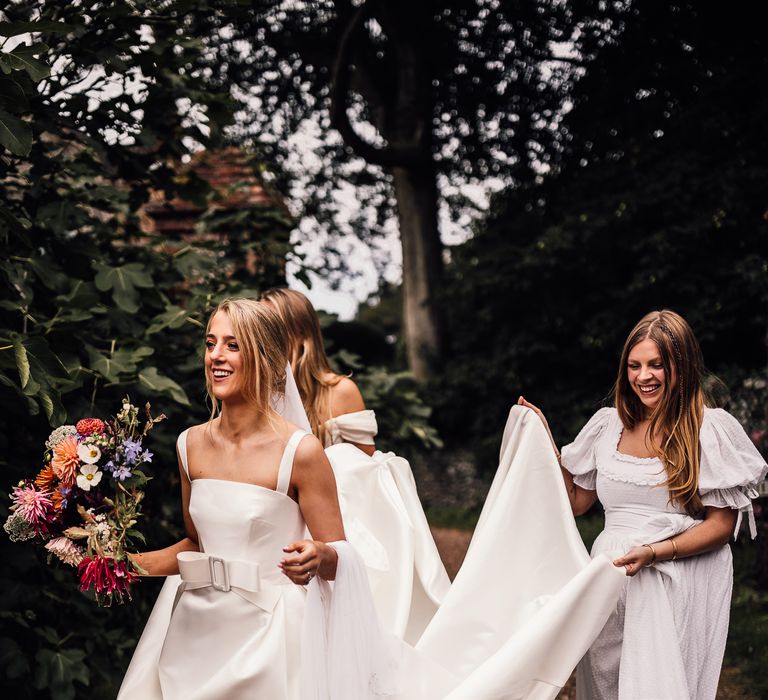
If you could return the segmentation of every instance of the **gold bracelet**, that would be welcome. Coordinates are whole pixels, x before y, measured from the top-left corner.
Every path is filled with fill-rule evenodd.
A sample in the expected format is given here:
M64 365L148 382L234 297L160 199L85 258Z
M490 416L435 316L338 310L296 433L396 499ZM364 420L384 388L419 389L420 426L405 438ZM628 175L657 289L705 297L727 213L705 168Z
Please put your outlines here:
M670 539L670 540L673 550L673 555L670 561L674 561L678 556L678 548L674 537Z
M649 547L652 552L652 556L653 554L651 561L644 567L646 568L650 567L655 563L657 555L656 551L652 544L643 544L642 547Z

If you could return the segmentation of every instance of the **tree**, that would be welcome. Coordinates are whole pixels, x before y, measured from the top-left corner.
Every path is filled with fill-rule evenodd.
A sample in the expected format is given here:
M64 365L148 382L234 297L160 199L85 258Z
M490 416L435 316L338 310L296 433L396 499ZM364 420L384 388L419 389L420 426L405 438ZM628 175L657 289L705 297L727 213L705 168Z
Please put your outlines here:
M701 342L708 365L736 391L744 379L764 374L768 268L764 187L768 154L762 132L768 109L758 78L768 67L756 14L725 17L712 8L690 3L624 6L614 20L622 29L617 40L601 47L572 93L573 108L562 124L569 138L556 172L536 185L508 190L495 199L489 219L479 226L474 238L454 250L444 304L451 309L453 370L436 392L442 432L484 445L489 466L505 412L520 393L543 405L562 444L609 395L622 342L634 322L650 309L666 307L679 311L689 320ZM468 421L464 407L467 403L484 407Z
M396 205L403 253L403 311L410 369L421 379L431 375L431 363L440 364L444 333L435 294L442 276L443 252L438 229L439 185L492 176L518 183L531 181L535 170L555 157L561 143L557 122L574 67L557 47L569 41L573 52L588 33L574 31L585 23L567 3L485 0L434 2L319 0L292 6L275 0L250 6L215 40L227 70L217 77L240 88L248 127L239 138L255 133L269 153L270 160L299 182L309 159L291 157L299 141L291 137L311 123L318 141L319 166L303 181L302 214L331 226L341 225L337 198L330 194L341 178L365 188L358 196L369 200L375 211L350 222L355 231L367 236L381 228L393 199Z
M146 500L144 531L150 544L163 545L179 535L173 430L206 413L196 398L201 392L199 365L200 331L211 303L223 294L237 294L278 281L267 277L238 281L226 275L235 263L217 248L174 245L140 230L137 213L152 189L185 196L207 207L213 195L192 172L180 179L176 163L198 143L214 146L234 112L228 94L211 88L196 67L204 50L198 34L204 34L207 19L224 5L202 2L191 5L140 1L78 4L29 0L5 5L0 23L0 355L0 461L4 495L14 483L35 473L50 426L89 415L109 416L127 393L138 405L149 399L171 419L152 439L157 470ZM155 589L151 581L138 587L133 605L104 611L76 589L71 571L45 564L40 554L2 535L0 548L5 564L0 575L0 685L17 698L113 697ZM270 230L285 255L284 210L251 212L251 221L272 222L262 230L259 245L268 246ZM190 109L208 116L210 131L198 129L199 120L188 120ZM211 230L228 225L214 209L206 222ZM8 517L8 497L0 499L0 518Z

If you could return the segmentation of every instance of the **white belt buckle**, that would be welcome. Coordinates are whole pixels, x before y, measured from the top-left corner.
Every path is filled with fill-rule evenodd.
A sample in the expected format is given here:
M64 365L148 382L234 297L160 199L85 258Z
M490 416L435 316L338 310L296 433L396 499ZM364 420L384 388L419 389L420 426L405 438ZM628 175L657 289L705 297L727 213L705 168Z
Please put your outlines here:
M220 557L209 556L209 564L211 583L212 588L219 591L226 592L230 591L231 587L229 581L227 565L226 561Z

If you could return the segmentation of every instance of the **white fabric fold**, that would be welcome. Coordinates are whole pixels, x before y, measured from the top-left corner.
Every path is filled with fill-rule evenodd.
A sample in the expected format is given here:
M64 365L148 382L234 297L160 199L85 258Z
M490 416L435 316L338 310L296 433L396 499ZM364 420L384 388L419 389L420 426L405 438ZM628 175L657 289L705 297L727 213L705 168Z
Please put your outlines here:
M337 551L338 559L335 581L331 584L317 577L309 584L302 632L301 697L310 700L366 700L393 696L398 688L397 675L399 652L394 639L384 633L378 621L364 565L353 547L345 541L327 543Z

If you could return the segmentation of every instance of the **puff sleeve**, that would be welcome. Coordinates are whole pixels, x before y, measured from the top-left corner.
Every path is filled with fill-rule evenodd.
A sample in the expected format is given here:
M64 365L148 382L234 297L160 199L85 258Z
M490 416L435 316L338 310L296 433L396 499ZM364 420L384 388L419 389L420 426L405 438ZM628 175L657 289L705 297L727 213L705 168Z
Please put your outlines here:
M739 511L734 536L738 534L744 513L747 514L752 539L756 536L756 527L751 500L757 497L756 487L767 476L768 465L737 420L723 409L706 409L702 423L700 434L701 451L699 481L699 493L704 505L722 508L731 508Z
M595 448L598 440L605 430L615 409L607 407L597 411L581 430L573 442L563 447L561 451L561 465L573 475L574 483L582 488L589 490L596 490L596 484L597 468L595 454Z

